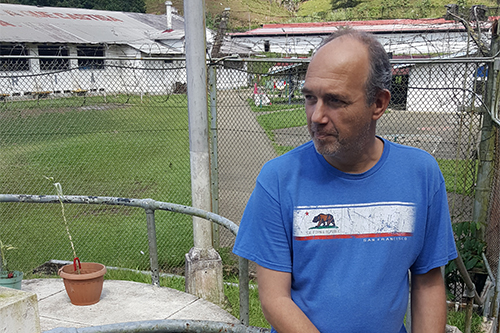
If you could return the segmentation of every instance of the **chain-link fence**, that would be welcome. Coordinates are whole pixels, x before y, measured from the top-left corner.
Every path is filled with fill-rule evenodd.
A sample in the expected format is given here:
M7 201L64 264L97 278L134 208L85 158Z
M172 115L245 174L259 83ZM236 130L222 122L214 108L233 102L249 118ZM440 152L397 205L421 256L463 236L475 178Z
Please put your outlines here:
M188 205L191 203L188 121L186 91L185 64L183 60L156 60L152 61L103 59L83 62L79 59L57 59L37 58L17 60L3 58L0 85L2 100L0 104L0 192L18 194L57 194L53 183L60 182L65 195L85 195L145 198ZM78 257L83 261L95 261L114 266L144 269L149 269L148 245L145 213L139 210L120 207L66 205L65 212ZM64 226L60 205L1 204L0 240L17 248L9 253L9 266L13 269L29 271L51 259L72 260L73 255ZM163 212L157 216L157 235L161 269L183 272L184 256L193 245L191 217Z
M388 110L378 123L377 134L392 141L421 148L431 153L438 161L446 178L450 200L450 209L454 222L470 221L472 217L472 201L476 172L478 137L480 132L483 98L478 86L482 81L473 75L485 65L481 63L409 63L394 65L392 100ZM250 62L245 64L248 73L246 89L218 91L218 150L220 173L219 179L220 213L238 222L241 216L242 209L235 207L234 202L246 202L253 187L255 176L266 161L287 151L309 140L304 109L304 101L300 91L307 67L307 62L279 60L270 62ZM230 76L218 80L233 80Z
M144 198L189 205L191 197L185 62L173 59L100 59L96 62L82 62L80 58L51 61L44 58L27 57L20 60L2 58L0 77L0 193L55 194L54 182L61 182L64 194ZM238 223L254 186L256 176L265 162L309 140L301 90L309 61L293 59L226 60L209 65L209 71L215 70L217 79L211 100L213 120L210 131L213 144L214 205L218 214ZM393 61L392 101L387 112L378 122L377 134L392 141L425 149L437 159L446 180L453 225L472 223L482 120L487 109L486 88L487 63L473 59L456 59L447 61ZM146 220L143 212L120 207L68 205L65 209L78 256L84 261L98 261L107 265L145 269L149 267ZM60 205L1 204L0 209L0 239L19 248L9 254L11 268L29 271L50 259L72 260L72 253L63 225ZM166 271L183 273L184 254L192 247L192 225L189 217L162 212L156 216L160 268ZM220 252L229 253L235 238L228 232L216 229ZM498 223L489 223L487 233L487 242L498 249ZM498 221L499 196L492 191L489 221ZM493 185L490 190L498 187L498 174Z
M459 231L457 241L469 268L477 266L474 260L481 257L484 241L473 242L477 225L474 221L474 202L478 165L478 154L481 137L482 119L487 109L485 95L487 64L478 60L468 59L445 61L421 60L419 61L393 61L392 100L386 113L377 123L377 134L392 141L426 150L437 159L446 180L450 211L455 231ZM240 221L246 203L253 189L256 176L265 162L292 149L309 140L304 109L304 100L300 92L309 62L287 59L248 62L228 61L217 68L239 68L249 74L241 82L242 88L234 90L219 90L217 97L217 152L219 167L219 213L234 221ZM459 299L463 291L463 284L453 265L448 270L450 292ZM233 241L230 233L221 235L221 246L231 246ZM235 78L221 75L218 82L232 82ZM488 234L498 240L498 234Z

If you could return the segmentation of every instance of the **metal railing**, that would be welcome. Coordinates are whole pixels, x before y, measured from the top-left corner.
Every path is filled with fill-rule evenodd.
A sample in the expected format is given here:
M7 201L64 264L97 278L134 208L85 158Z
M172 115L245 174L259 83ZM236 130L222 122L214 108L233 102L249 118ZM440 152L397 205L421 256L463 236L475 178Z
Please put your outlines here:
M150 263L152 275L152 284L159 287L159 273L155 219L155 210L161 210L196 216L225 227L236 236L239 227L233 222L219 215L189 206L156 201L152 199L142 199L111 197L87 196L71 196L65 195L60 197L56 195L37 195L15 194L0 194L0 202L39 203L54 203L75 204L93 204L114 205L143 208L146 214L149 249ZM240 322L244 325L249 326L249 287L248 260L244 258L239 257L239 287L240 309Z
M269 329L263 328L209 321L183 320L156 320L152 321L144 321L116 324L98 326L81 328L57 328L44 333L133 333L144 333L151 332L162 333L171 332L182 333L186 332L215 333L249 333L270 332Z

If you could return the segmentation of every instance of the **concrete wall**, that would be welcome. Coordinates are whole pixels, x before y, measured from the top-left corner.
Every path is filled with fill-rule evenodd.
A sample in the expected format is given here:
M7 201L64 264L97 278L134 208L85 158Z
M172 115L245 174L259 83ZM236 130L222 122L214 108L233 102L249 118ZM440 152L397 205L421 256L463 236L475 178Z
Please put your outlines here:
M41 331L39 317L37 294L30 293L23 291L4 287L0 287L0 332L31 333L40 333Z

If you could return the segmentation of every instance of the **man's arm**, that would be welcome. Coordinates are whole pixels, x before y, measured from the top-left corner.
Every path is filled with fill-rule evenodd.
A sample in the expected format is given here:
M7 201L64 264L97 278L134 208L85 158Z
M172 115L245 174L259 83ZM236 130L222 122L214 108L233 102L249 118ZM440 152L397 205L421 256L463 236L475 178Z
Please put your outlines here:
M447 314L446 299L446 295L444 283L440 268L438 267L422 275L412 274L411 289L412 333L441 333L445 332L446 318Z
M268 269L261 266L257 265L257 275L260 299L265 317L277 332L284 332L288 333L299 332L319 332L316 328L299 307L295 304L291 298L291 273L281 272Z

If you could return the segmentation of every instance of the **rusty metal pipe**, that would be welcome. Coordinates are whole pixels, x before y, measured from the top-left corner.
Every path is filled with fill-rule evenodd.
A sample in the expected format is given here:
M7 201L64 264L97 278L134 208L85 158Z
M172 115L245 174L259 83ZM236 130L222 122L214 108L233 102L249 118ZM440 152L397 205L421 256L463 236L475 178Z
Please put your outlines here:
M173 332L180 333L184 332L215 333L251 333L270 332L267 328L249 327L242 325L211 321L181 320L154 320L152 321L144 321L123 323L106 325L81 328L58 328L44 332L47 333L144 333L153 332L160 333Z
M110 197L88 196L83 196L63 195L63 203L74 204L96 204L117 205L135 207L140 207L144 209L162 210L185 214L200 217L228 228L235 236L238 231L238 226L233 222L219 215L189 206L157 201L150 199L140 199L126 198ZM37 195L15 194L0 194L0 202L13 202L36 203L59 203L59 197L55 195Z

